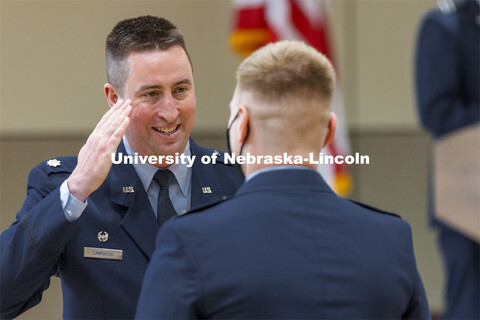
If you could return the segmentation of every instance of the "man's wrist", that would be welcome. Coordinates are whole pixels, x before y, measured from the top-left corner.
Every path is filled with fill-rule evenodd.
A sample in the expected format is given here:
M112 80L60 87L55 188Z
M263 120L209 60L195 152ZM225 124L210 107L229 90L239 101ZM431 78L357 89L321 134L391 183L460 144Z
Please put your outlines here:
M60 196L65 217L69 221L74 221L78 219L81 215L87 205L87 202L83 202L71 194L67 182L69 180L65 180L62 184L60 188Z
M78 184L79 184L75 178L71 178L73 177L71 176L66 180L68 189L70 194L80 201L83 202L85 202L89 194L87 194L79 188L78 189Z

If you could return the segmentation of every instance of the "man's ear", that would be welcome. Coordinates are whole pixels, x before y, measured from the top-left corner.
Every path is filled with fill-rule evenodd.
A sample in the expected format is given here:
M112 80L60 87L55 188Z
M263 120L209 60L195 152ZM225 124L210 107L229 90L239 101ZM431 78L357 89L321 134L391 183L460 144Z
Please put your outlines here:
M104 90L105 96L110 107L111 107L116 104L119 98L120 98L116 90L112 84L108 83L107 82L104 86Z
M330 117L328 125L328 131L322 148L323 148L329 145L333 140L335 132L337 125L337 120L336 116L332 111L330 114Z
M247 137L249 122L249 115L247 107L244 105L240 105L239 108L239 128L240 132L239 137L239 143L244 143Z

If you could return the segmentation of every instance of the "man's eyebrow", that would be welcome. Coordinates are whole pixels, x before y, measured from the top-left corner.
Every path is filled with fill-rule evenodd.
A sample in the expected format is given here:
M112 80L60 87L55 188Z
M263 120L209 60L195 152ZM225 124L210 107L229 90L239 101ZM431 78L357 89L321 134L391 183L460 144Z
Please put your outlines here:
M163 89L165 88L161 85L145 85L141 87L140 87L137 92L140 92L151 89ZM189 79L187 78L176 82L176 83L173 84L173 87L183 84L189 84L189 85L193 82Z
M139 92L140 92L151 89L163 89L163 86L159 85L145 85L141 87L136 91Z
M189 79L187 78L182 80L181 80L175 83L174 86L177 86L183 84L190 84L193 82Z

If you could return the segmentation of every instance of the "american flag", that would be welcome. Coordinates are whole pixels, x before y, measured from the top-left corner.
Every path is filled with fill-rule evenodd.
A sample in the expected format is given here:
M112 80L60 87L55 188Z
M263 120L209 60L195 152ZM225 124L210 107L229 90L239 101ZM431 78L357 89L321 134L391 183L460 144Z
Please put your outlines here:
M329 24L330 10L328 1L324 0L233 0L234 14L234 27L230 39L230 45L236 52L245 57L263 45L280 40L301 40L311 45L328 57L335 67L335 60L333 55L332 44L330 40ZM323 155L349 155L350 148L343 110L343 104L341 90L338 79L338 70L337 72L337 82L332 103L332 110L337 116L338 120L337 129L334 140L330 145L322 150ZM345 164L323 165L318 166L319 171L330 186L340 195L344 196L350 193L352 186L352 180Z

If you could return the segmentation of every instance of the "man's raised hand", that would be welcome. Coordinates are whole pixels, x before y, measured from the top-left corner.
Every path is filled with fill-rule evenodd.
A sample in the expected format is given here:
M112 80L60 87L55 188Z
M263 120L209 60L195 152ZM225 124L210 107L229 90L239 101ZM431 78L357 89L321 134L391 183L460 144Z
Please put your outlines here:
M88 138L85 144L81 149L78 155L78 162L76 167L70 176L67 181L68 187L71 194L81 201L85 201L90 194L99 188L106 178L111 167L111 154L115 152L129 124L132 108L130 100L118 100L102 118Z

